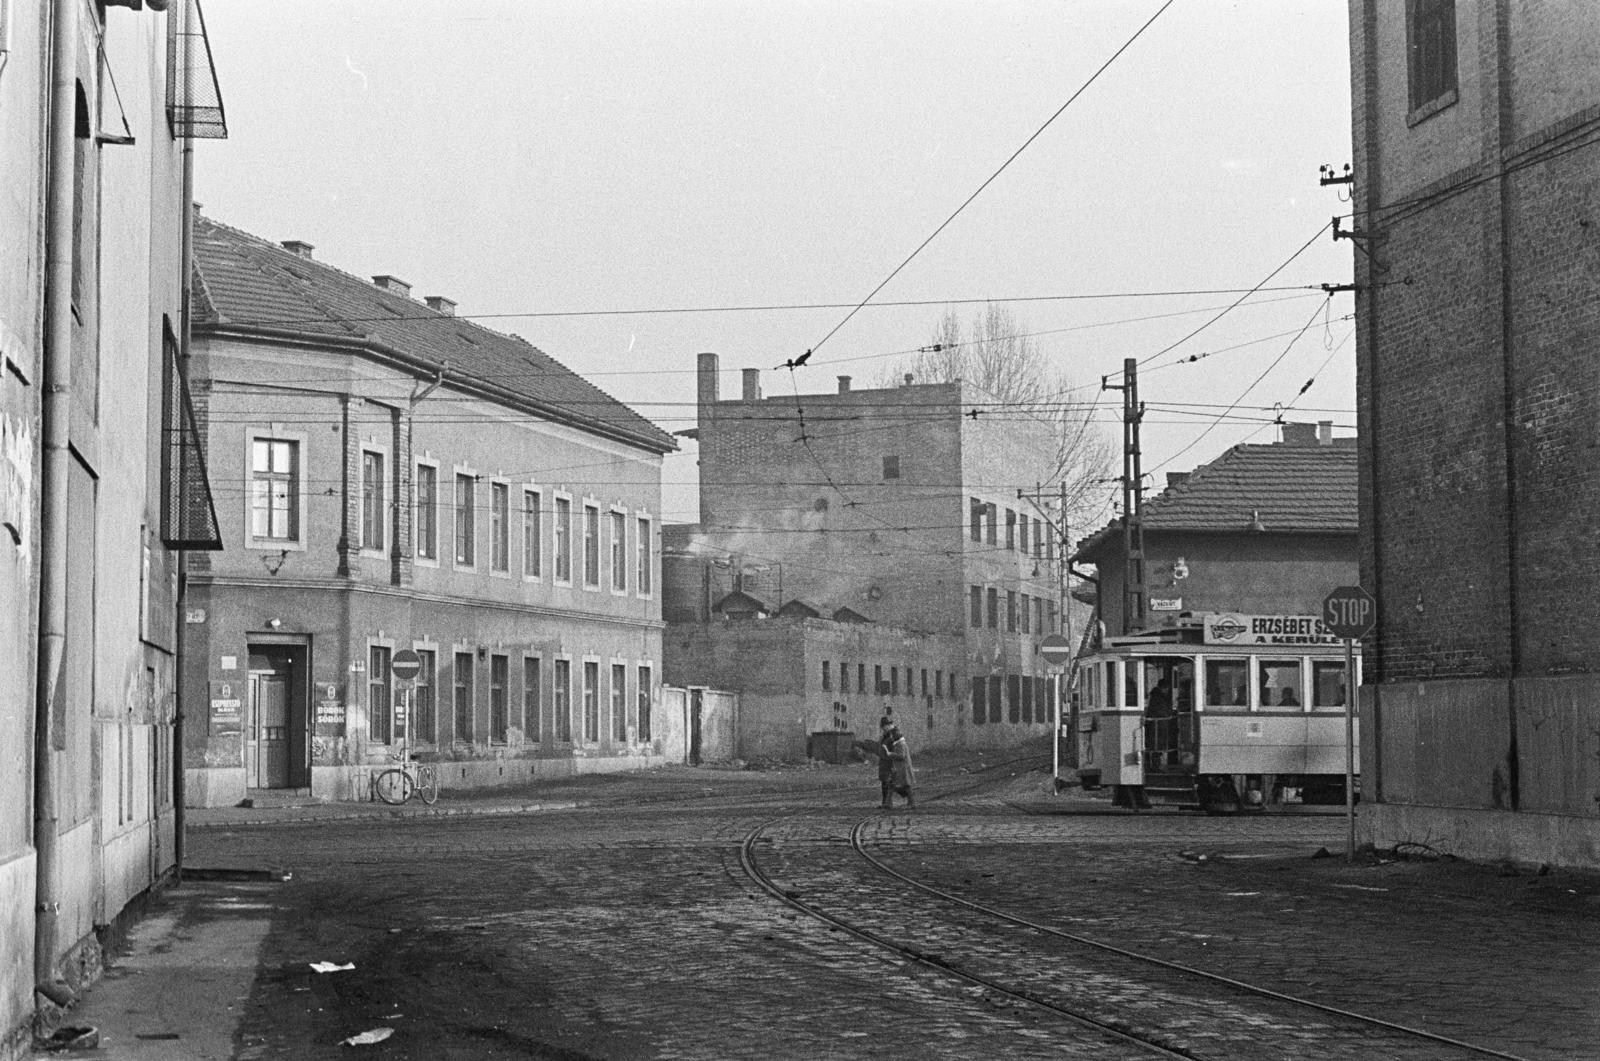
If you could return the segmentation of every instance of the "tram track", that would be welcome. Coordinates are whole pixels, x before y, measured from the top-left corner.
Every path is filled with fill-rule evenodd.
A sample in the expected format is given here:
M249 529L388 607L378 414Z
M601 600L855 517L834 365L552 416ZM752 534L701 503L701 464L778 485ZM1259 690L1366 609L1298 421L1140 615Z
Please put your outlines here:
M884 816L859 817L848 829L839 823L844 807L824 823L819 808L764 821L746 834L738 849L743 872L765 892L792 909L907 961L1072 1023L1084 1031L1156 1056L1213 1059L1281 1056L1273 1051L1328 1056L1419 1058L1473 1056L1522 1061L1517 1055L1279 991L1066 931L953 894L901 872L867 849L864 832ZM864 925L861 910L893 913ZM906 887L923 901L907 903ZM1281 1036L1274 1046L1262 1036Z

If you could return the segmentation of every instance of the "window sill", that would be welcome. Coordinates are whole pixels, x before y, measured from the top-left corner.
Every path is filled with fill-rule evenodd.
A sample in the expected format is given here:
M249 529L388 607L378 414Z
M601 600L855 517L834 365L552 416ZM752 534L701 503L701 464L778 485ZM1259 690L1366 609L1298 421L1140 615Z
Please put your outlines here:
M1445 93L1419 106L1408 113L1406 119L1407 128L1413 128L1432 117L1457 103L1459 97L1457 89L1452 88Z

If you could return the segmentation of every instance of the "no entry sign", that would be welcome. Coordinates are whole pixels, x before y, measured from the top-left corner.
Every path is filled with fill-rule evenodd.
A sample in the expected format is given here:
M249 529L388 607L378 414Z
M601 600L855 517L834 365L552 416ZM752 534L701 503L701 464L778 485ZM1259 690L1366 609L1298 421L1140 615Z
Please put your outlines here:
M419 656L415 651L408 649L403 649L394 653L391 663L391 672L395 678L403 680L413 679L419 674L421 667L421 661Z

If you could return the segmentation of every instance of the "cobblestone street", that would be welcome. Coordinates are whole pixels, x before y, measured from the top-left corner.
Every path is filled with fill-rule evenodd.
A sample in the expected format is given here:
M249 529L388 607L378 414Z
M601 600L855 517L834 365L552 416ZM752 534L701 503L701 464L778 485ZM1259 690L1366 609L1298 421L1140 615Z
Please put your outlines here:
M383 1058L1134 1057L1164 1056L854 938L763 893L740 867L740 842L765 823L755 857L781 886L847 920L1036 992L1068 997L1195 1058L1463 1058L1468 1049L1346 1022L997 924L884 876L849 849L849 831L862 820L864 849L918 881L1073 934L1518 1058L1584 1057L1600 1035L1596 1007L1600 968L1600 882L1588 877L1428 861L1343 861L1343 818L1302 814L1238 818L1109 813L1101 801L1045 797L1037 773L972 790L954 770L936 776L916 811L882 813L866 768L701 776L690 787L680 771L610 783L549 812L503 813L507 798L441 803L447 815L316 808L322 820L260 825L278 810L230 811L190 830L190 866L288 869L288 882L194 882L163 902L180 904L170 953L183 952L185 937L236 919L239 945L258 940L253 968L227 1006L229 1053L175 1053L174 1019L147 986L138 1011L104 1019L106 1057L349 1057L340 1040L375 1027L395 1030L366 1054ZM137 980L151 941L135 933L133 952L90 1001L105 1013L125 976ZM354 962L354 969L317 975L316 961Z

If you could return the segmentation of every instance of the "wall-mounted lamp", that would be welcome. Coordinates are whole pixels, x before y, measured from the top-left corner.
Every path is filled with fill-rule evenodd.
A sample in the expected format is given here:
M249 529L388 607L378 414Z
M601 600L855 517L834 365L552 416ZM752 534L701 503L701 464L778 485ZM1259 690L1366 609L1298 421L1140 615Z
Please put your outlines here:
M1247 529L1253 532L1260 533L1265 532L1267 528L1260 518L1258 510L1252 510L1252 514L1250 522Z
M282 625L282 620L275 617L267 619L267 626L276 632Z

